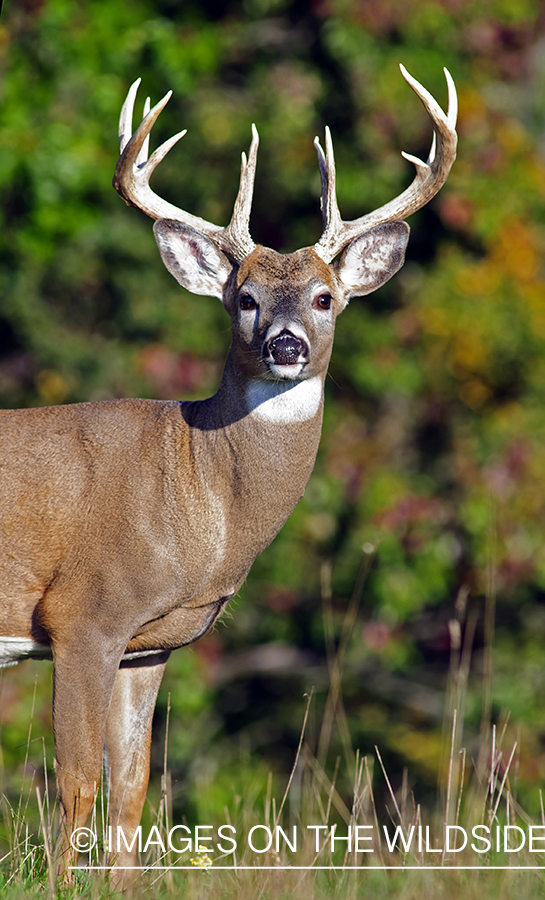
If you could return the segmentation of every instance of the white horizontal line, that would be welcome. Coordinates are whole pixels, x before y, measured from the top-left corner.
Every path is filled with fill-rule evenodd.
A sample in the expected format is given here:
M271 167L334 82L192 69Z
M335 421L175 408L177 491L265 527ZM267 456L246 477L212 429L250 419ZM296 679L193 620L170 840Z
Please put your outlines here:
M223 866L216 865L206 866L196 865L182 866L170 865L164 866L160 865L138 866L70 866L71 870L95 871L128 870L144 871L165 870L185 870L196 871L205 869L209 871L218 870L229 870L233 871L250 870L256 871L263 870L279 871L302 870L310 871L315 870L357 871L386 870L397 871L416 870L420 871L427 870L445 871L449 870L458 871L478 871L487 872L493 870L528 871L545 871L545 866L435 866L332 866L247 866L243 865Z

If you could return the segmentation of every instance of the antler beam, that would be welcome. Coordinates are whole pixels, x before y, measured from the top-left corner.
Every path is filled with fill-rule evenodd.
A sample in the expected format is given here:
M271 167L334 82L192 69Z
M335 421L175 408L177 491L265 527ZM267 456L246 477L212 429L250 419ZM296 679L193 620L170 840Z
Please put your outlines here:
M256 247L249 232L249 220L251 209L259 138L256 128L252 124L252 138L248 160L243 152L239 189L230 223L223 228L191 214L167 202L154 193L149 184L152 173L174 145L186 134L185 130L173 136L156 149L149 158L149 135L161 112L172 95L171 90L150 111L148 98L144 110L144 118L133 135L132 126L134 105L141 78L131 86L121 112L119 127L119 141L120 157L114 174L113 185L126 203L141 210L153 219L173 219L189 226L208 237L231 258L240 263Z
M377 225L392 221L402 220L424 206L440 189L445 182L456 156L457 136L455 128L457 116L457 97L454 82L448 70L444 69L448 90L448 113L444 113L430 93L400 65L401 73L423 103L430 117L434 131L432 145L427 163L407 153L401 154L416 166L416 175L411 185L399 196L378 209L355 220L345 222L341 219L336 199L335 182L335 163L330 132L326 127L326 151L325 156L318 138L314 141L317 152L321 178L322 210L324 229L322 237L314 249L327 264L354 238Z

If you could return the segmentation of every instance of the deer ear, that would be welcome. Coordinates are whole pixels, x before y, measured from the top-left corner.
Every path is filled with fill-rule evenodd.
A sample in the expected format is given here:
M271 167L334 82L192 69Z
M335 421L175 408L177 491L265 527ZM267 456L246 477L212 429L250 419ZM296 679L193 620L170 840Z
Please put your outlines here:
M168 270L181 285L191 292L200 295L222 297L224 286L233 268L226 255L217 248L211 240L194 229L175 220L160 219L154 223L153 229L163 262Z
M348 246L334 265L334 269L346 290L345 296L347 301L354 296L363 296L379 288L399 270L403 264L410 231L409 226L404 222L390 222L373 228L353 240Z

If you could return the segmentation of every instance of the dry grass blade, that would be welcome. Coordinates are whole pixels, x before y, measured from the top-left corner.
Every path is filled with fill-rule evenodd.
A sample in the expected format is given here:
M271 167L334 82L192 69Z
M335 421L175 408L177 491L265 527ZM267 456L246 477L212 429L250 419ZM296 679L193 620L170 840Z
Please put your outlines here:
M396 797L389 779L381 757L380 752L377 746L375 746L375 751L384 776L391 797L397 814L399 819L400 824L405 830L405 824L400 810L397 801Z
M458 825L460 817L460 812L462 800L464 782L466 761L466 751L464 747L461 752L461 756L462 758L460 775L459 780L458 791L457 806L456 811L455 824Z
M322 768L316 759L309 755L307 759L309 766L313 773L319 786L324 790L328 792L328 800L325 812L325 822L329 821L332 805L336 809L347 825L350 822L351 812L340 796L336 789L336 778L339 766L340 760L337 758L336 767L331 782Z
M444 820L444 825L445 827L451 824L450 820L451 810L451 801L453 778L453 766L455 746L457 719L457 711L454 709L452 721L451 736L449 763L448 769L446 802ZM445 860L446 847L445 843L441 859Z
M36 794L41 825L44 849L47 863L47 875L48 883L52 898L55 896L55 877L50 849L48 832L46 826L40 792L39 787L36 787Z
M372 563L372 557L365 553L361 563L346 613L342 625L338 647L335 647L335 634L332 604L331 578L332 572L330 563L324 563L321 572L321 589L325 642L330 684L318 747L317 758L321 766L325 767L334 723L336 720L345 757L347 770L351 771L353 765L354 753L348 722L342 696L342 673L347 652L356 622L364 586Z
M502 795L509 772L511 764L515 754L517 747L517 743L515 743L512 749L504 774L503 779L501 783L496 800L495 805L492 812L491 821L492 821L496 818L497 812Z
M372 785L372 780L368 764L367 755L364 759L367 779L370 795L375 825L375 832L377 837L378 847L378 851L380 856L381 864L384 865L384 861L382 853L382 848L380 840L380 835L377 811Z
M307 704L296 755L295 759L284 794L275 822L275 828L278 823L283 810L298 763L301 751L311 703L314 689L312 688L307 700Z

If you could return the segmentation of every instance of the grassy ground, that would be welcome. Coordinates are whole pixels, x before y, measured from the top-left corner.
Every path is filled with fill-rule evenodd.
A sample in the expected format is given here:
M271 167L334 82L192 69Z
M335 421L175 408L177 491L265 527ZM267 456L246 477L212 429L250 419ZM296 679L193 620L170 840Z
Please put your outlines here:
M422 809L408 787L408 777L394 792L377 747L375 755L351 760L352 797L342 796L336 786L341 762L330 779L305 741L306 721L312 698L308 698L297 755L284 792L276 796L271 775L263 802L246 798L219 812L195 843L195 822L173 832L168 771L164 774L160 801L142 827L142 870L135 872L131 892L142 897L233 898L357 898L366 896L410 899L426 897L535 897L545 894L545 855L535 851L545 847L545 818L534 822L516 802L517 746L503 746L505 728L490 727L478 758L468 761L463 742L463 724L455 708L445 730L445 762L435 810ZM58 811L48 789L40 792L33 777L24 783L17 804L2 803L3 858L0 865L0 883L4 897L59 895L63 897L111 897L117 893L104 870L90 872L83 866L105 866L107 800L99 795L90 827L98 837L93 851L81 854L74 884L67 888L55 884L55 836L58 830ZM447 704L460 697L461 664L453 671ZM376 787L386 784L389 798L382 809L375 802ZM530 827L544 826L534 832L534 847L529 847ZM503 844L506 826L510 828L505 853ZM168 848L168 835L177 852ZM467 836L467 847L459 849Z

